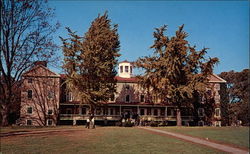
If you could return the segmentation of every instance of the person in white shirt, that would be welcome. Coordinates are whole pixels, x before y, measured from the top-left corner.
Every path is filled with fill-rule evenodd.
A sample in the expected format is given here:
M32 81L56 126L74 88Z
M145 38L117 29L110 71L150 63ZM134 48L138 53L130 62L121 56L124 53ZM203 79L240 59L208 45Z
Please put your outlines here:
M90 123L90 116L87 120L86 127L84 127L89 129Z

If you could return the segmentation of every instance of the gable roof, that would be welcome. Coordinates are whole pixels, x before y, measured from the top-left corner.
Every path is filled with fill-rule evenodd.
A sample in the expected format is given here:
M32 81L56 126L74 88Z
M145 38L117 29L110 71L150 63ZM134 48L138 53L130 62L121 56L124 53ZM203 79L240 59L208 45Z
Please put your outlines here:
M52 71L46 67L42 65L36 65L29 70L22 74L24 75L21 76L43 76L56 77L60 77L60 75ZM38 70L41 69L47 72L46 74L42 74L42 72L39 74Z
M222 78L215 74L211 74L213 75L209 76L209 82L212 83L226 83L226 80L222 79Z
M122 63L133 63L126 60L123 61L119 62L119 64Z

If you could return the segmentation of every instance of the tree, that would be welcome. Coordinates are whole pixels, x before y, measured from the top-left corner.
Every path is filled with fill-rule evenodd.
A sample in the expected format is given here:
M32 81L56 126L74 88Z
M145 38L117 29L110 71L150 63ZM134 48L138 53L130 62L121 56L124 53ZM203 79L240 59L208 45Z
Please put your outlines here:
M53 9L48 7L47 1L43 0L1 0L0 3L1 18L0 23L1 26L0 31L0 42L1 48L0 53L1 57L0 64L0 74L2 82L0 82L0 89L2 96L0 101L1 105L1 119L2 125L8 125L8 116L10 108L14 106L11 104L15 101L12 100L15 99L15 95L13 95L13 89L19 81L22 73L26 70L32 65L34 61L38 60L49 61L53 61L55 60L51 57L55 57L55 52L58 48L52 41L52 35L59 26L59 23L53 24L48 23L54 18Z
M140 78L142 85L148 89L150 89L155 96L159 98L162 103L167 101L177 106L177 125L180 126L182 125L181 112L181 106L187 105L191 105L192 100L194 95L205 93L206 87L208 83L208 76L212 74L214 64L218 63L218 58L212 58L206 59L205 55L207 52L207 48L205 48L200 51L196 51L195 46L191 47L185 39L188 35L183 30L184 25L180 26L178 30L176 31L176 35L170 38L163 33L167 30L165 24L162 28L157 28L153 35L155 39L154 44L149 48L154 49L154 53L152 56L148 56L137 59L136 66L145 69L145 75Z
M91 114L94 114L94 110L97 105L102 102L106 102L114 93L116 90L116 82L115 78L116 72L115 67L117 64L117 57L119 57L119 37L117 33L117 29L118 25L111 26L111 21L108 16L106 11L105 14L101 16L99 15L92 23L87 33L86 31L84 38L77 35L68 28L67 29L69 33L70 38L66 39L61 38L62 42L63 42L64 62L63 68L65 69L67 77L66 82L68 89L73 92L78 94L78 96L82 103L90 104L90 110Z
M229 97L229 99L226 106L228 111L230 124L235 123L236 120L242 120L243 124L248 125L249 125L249 119L250 121L249 112L249 92L250 88L249 81L249 73L250 73L249 69L245 69L240 72L231 71L227 72L222 72L219 76L223 78L227 81L227 93Z

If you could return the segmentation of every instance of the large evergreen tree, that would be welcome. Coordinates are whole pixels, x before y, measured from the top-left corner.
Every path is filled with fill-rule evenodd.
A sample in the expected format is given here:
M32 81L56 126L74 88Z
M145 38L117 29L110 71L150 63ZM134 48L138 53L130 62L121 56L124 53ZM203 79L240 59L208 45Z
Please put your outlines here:
M188 35L183 30L184 25L180 26L178 30L176 31L176 35L172 37L168 37L163 33L167 30L165 24L162 28L157 28L153 35L155 39L154 44L150 47L155 50L153 55L137 59L136 66L145 69L145 75L141 76L141 81L142 85L148 89L150 89L154 96L158 97L161 102L169 102L177 106L177 125L180 126L182 125L181 112L181 106L190 105L190 102L192 102L194 95L201 94L205 92L208 81L208 76L212 73L214 64L218 63L218 58L206 58L205 55L207 52L207 48L202 49L201 51L197 51L193 45L193 47L189 45L187 40L185 40Z
M90 104L90 111L92 115L94 112L94 108L101 102L105 102L113 95L116 90L116 83L115 78L116 72L115 68L117 64L117 57L119 57L119 50L120 46L119 37L117 31L118 25L111 25L111 21L108 17L107 12L101 16L99 15L92 23L87 33L86 32L84 37L80 37L74 32L67 28L70 38L66 39L60 38L63 42L64 62L63 68L65 69L67 76L66 83L69 90L74 92L78 94L78 98L80 98L82 103Z

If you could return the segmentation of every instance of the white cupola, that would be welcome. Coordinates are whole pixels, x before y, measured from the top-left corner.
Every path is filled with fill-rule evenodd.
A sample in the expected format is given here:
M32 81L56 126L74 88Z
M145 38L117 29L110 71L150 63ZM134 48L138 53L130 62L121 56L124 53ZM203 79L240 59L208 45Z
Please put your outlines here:
M118 69L118 76L124 78L129 78L133 76L132 74L133 72L133 67L132 63L125 60L125 61L120 62L118 66L119 66Z

